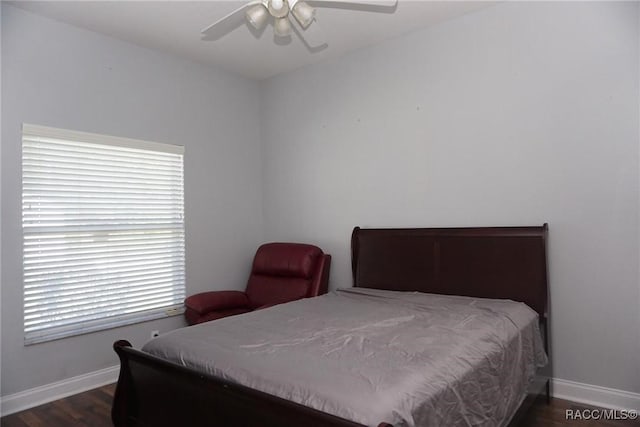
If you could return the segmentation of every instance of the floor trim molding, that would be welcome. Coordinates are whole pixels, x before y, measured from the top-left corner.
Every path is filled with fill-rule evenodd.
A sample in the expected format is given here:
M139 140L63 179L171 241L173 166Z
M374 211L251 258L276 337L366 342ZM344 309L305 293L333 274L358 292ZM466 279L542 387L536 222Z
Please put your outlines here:
M591 405L614 409L622 409L640 411L640 393L636 393L609 388L566 380L554 378L552 381L552 395L557 398Z
M113 366L67 379L2 397L0 399L0 414L4 416L69 396L75 394L116 382L119 374L119 366Z
M0 414L4 416L95 388L118 381L119 366L114 366L96 371L2 397L0 399ZM557 398L602 407L616 409L623 409L640 411L640 393L635 393L555 378L552 381L552 395Z

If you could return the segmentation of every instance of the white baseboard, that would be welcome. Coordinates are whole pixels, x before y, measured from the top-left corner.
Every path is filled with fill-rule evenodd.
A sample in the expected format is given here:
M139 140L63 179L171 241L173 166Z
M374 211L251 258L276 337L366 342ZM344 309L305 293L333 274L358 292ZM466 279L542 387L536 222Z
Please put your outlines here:
M581 383L555 378L552 381L552 395L557 398L606 408L617 409L622 409L640 411L640 393L636 393Z
M0 400L0 414L4 416L27 409L85 391L108 384L116 382L119 374L119 366L114 366L49 384L41 386L6 396L2 396Z
M0 399L1 408L0 413L4 416L98 387L118 381L119 366L114 366L64 380L5 396ZM554 397L571 401L608 408L633 410L640 411L640 394L560 379L552 379L552 393Z

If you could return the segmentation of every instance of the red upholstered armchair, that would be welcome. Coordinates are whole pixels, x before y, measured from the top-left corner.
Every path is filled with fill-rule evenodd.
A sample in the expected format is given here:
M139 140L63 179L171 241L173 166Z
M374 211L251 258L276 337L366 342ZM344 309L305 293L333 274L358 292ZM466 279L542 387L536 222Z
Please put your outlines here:
M259 247L254 258L252 269L245 292L239 291L216 291L200 293L185 299L185 315L187 322L191 325L246 312L307 297L316 296L327 292L331 257L316 246L296 243L267 243Z

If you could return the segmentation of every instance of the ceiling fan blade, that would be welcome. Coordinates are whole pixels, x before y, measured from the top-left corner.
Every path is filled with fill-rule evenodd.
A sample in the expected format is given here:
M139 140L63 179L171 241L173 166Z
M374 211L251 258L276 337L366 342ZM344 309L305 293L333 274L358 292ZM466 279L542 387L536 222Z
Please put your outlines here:
M217 40L240 26L245 22L245 11L251 6L262 3L262 0L255 0L245 4L222 18L203 29L201 31L204 40Z
M349 0L345 1L335 0L308 0L307 2L314 7L327 8L331 8L374 12L381 13L392 13L397 9L398 0Z
M303 29L296 19L291 19L293 29L305 46L311 53L315 53L325 49L329 46L328 45L325 40L324 34L315 17L314 20L307 29Z

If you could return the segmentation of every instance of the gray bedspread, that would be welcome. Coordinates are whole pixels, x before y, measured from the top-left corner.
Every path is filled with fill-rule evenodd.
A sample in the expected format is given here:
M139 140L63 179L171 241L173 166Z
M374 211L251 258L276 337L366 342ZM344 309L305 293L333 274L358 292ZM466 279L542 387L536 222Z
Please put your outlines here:
M543 366L547 361L541 342L536 313L524 304L511 301L355 288L347 288L319 297L297 301L170 332L147 343L142 351L329 413L369 426L376 426L383 421L399 426L498 426L507 423L521 402L538 366Z

